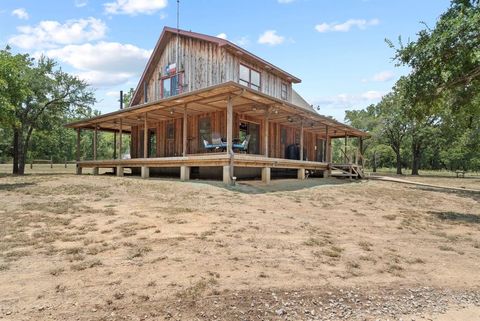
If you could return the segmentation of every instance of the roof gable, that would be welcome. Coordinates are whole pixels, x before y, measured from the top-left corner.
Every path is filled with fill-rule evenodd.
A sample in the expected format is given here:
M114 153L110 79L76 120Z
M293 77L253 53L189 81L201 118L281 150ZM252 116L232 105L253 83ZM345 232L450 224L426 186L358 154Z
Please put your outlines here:
M259 64L264 66L269 70L278 74L287 79L293 83L301 83L300 79L290 74L261 58L253 54L233 43L225 39L189 31L168 27L164 27L160 36L150 57L139 81L136 89L130 103L130 106L140 103L139 101L141 93L141 86L153 71L166 45L172 36L180 35L181 36L193 38L212 43L231 51L235 54L254 61Z

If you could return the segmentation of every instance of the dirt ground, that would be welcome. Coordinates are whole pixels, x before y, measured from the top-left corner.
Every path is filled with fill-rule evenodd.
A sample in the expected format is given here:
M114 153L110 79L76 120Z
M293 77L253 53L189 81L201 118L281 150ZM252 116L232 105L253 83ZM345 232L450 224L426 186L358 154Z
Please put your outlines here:
M275 180L269 187L253 180L228 187L219 182L195 181L184 183L177 180L83 175L49 174L43 173L22 177L0 176L0 320L413 320L480 320L480 194L431 189L380 181L354 181L333 179ZM416 179L431 183L480 189L480 177L460 179L450 178L421 177Z

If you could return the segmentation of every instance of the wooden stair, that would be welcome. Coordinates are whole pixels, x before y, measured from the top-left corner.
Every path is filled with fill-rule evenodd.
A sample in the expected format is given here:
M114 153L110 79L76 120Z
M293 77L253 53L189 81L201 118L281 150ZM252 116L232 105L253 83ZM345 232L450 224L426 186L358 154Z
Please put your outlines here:
M357 164L332 164L330 167L332 171L331 176L334 177L347 177L351 179L354 178L358 179L358 178L362 179L365 178L365 174L363 170L363 167Z

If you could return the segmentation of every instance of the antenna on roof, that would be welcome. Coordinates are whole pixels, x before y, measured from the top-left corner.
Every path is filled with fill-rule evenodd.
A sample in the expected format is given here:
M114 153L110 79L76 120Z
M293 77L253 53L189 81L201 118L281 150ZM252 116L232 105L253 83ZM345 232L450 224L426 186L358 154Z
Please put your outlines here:
M176 69L178 70L180 69L179 58L179 36L180 30L179 26L180 12L180 0L177 0L177 34L176 53L176 65L177 63Z

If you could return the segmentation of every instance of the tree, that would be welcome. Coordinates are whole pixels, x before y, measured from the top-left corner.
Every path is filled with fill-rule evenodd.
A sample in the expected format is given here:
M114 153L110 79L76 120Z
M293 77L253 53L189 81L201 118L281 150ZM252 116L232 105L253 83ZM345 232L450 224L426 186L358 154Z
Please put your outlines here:
M387 40L390 46L396 49L395 58L400 65L406 65L412 68L411 79L407 93L415 104L420 101L423 107L427 107L431 102L443 98L445 94L455 97L459 97L464 101L473 99L477 96L480 83L480 9L479 0L453 0L449 9L440 16L435 28L431 29L427 26L418 32L418 39L404 46L400 38L399 48L395 48L391 41ZM457 109L466 105L462 104Z
M64 72L56 66L56 62L51 59L42 57L36 61L27 55L13 54L7 49L0 51L0 82L2 90L0 94L2 105L2 115L7 113L7 117L1 119L1 123L11 127L13 134L13 173L23 175L24 171L27 153L32 134L35 130L48 127L51 122L62 118L65 113L83 112L90 109L95 100L93 93L85 82L76 77ZM7 70L2 66L10 66Z
M133 98L134 92L135 92L133 88L130 88L128 92L124 93L123 99L124 101L124 105L125 107L129 107L130 103Z

